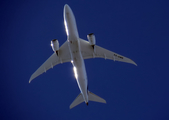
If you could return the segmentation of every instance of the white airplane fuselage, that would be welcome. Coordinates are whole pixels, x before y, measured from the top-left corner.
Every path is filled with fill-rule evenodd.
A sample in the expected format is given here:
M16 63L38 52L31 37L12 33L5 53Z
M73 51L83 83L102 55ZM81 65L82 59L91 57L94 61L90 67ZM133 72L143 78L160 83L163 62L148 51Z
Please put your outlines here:
M87 105L88 103L88 87L87 76L85 66L84 60L81 53L81 47L79 42L79 36L76 24L76 21L73 13L71 9L68 5L65 5L64 8L64 22L67 35L67 37L68 45L71 56L74 72L76 80L78 84L78 86L82 94L84 100Z
M85 102L88 106L88 101L100 102L101 103L106 103L106 100L96 95L88 90L88 83L84 59L97 58L102 58L111 60L124 62L133 64L137 66L135 62L130 59L126 57L106 49L97 45L96 46L96 42L95 35L92 33L88 34L87 37L88 41L87 41L83 39L79 38L79 36L74 15L70 7L66 4L64 7L64 14L63 12L64 19L64 23L67 36L67 41L65 42L59 48L59 43L57 39L53 39L51 42L51 46L54 52L36 71L32 74L29 80L29 83L35 78L37 77L51 68L52 68L58 64L67 62L71 62L73 66L74 74L79 88L81 93L77 96L73 102L71 103L69 108L71 109L83 102Z

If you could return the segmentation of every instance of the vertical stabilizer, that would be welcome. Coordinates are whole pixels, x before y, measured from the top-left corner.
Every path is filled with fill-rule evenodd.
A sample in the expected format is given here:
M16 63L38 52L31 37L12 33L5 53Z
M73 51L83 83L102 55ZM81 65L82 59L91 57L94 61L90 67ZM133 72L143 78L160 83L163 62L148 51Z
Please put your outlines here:
M72 103L70 106L70 110L71 109L76 106L83 102L84 100L82 94L80 93Z
M88 92L88 99L89 101L93 101L97 102L106 103L106 101L102 98L89 91Z

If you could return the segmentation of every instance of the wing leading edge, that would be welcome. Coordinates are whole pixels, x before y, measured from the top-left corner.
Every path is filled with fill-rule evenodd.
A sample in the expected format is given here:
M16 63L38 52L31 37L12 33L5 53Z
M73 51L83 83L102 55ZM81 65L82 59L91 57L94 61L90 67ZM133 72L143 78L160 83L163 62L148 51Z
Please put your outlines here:
M59 55L57 57L56 53L53 53L40 67L34 72L30 78L29 83L35 78L41 74L45 72L51 68L52 68L56 65L61 63L70 62L71 60L70 51L69 53L68 45L67 41L60 47L59 51Z
M95 45L95 46L94 50L91 45L90 45L88 41L81 39L80 38L81 52L84 59L95 58L101 58L110 59L115 61L119 61L133 64L137 66L137 64L132 60L128 58L116 53L105 49L99 46Z

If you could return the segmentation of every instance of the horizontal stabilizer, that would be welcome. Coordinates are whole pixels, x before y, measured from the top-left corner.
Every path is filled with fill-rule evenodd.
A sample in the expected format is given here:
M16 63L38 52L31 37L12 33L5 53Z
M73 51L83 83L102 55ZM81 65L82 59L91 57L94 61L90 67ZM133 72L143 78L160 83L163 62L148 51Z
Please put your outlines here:
M88 99L89 101L93 101L97 102L106 103L106 101L102 98L89 91L88 92Z
M70 110L71 109L76 106L83 102L84 100L82 94L80 93L72 103L70 106Z

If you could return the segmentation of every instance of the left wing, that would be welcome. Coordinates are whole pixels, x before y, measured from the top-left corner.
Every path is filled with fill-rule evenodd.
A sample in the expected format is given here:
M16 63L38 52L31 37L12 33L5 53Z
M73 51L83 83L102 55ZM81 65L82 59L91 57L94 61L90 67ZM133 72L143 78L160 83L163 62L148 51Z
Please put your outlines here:
M54 53L40 66L32 75L29 81L29 83L35 78L41 74L45 72L51 68L52 68L56 65L60 63L69 62L71 61L71 58L69 50L67 41L60 47L59 51L59 55L57 57L56 53Z
M88 41L81 39L80 38L81 52L84 59L95 58L101 58L110 59L115 61L119 61L133 64L137 66L137 64L135 62L128 58L116 53L105 49L99 46L95 45L94 48L93 50L93 48L89 43Z

